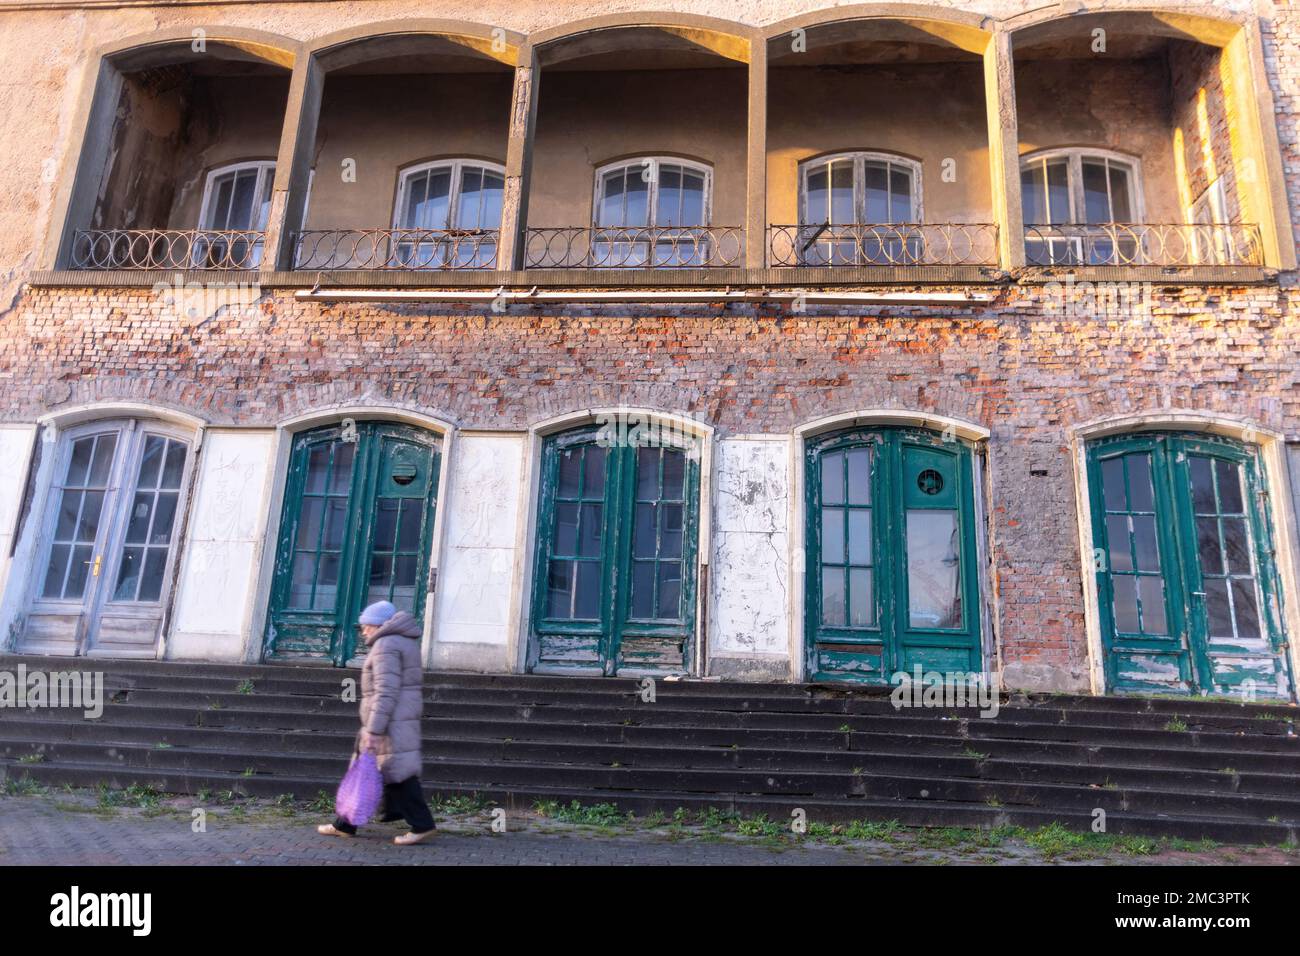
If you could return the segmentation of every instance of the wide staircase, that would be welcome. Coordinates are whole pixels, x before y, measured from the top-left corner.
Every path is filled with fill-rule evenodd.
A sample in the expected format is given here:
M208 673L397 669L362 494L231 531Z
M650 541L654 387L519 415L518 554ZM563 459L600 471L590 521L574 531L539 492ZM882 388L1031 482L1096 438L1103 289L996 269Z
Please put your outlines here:
M1092 829L1098 810L1105 811L1105 832L1251 843L1295 843L1300 832L1300 740L1293 706L1160 698L1012 697L990 718L971 708L895 709L887 693L808 685L659 680L651 703L637 680L430 672L426 676L423 782L431 796L476 795L504 806L526 808L539 801L610 803L638 814L712 808L785 821L801 808L811 821L892 820L910 826L1040 826L1056 821L1076 830ZM358 706L343 699L345 681L359 679L357 671L304 667L118 661L0 656L0 670L101 671L104 675L104 714L91 721L79 709L0 707L0 779L74 787L138 785L160 791L310 799L334 792L353 746Z

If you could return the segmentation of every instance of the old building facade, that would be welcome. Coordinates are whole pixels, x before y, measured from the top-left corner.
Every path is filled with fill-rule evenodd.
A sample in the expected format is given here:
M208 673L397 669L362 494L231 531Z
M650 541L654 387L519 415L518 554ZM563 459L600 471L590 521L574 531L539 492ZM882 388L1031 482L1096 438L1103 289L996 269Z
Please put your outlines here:
M26 653L343 664L355 659L358 608L383 597L420 615L429 668L887 683L899 672L983 673L1013 689L1249 695L1293 700L1300 613L1300 395L1295 247L1300 13L1288 3L861 4L678 1L650 12L629 5L285 2L130 6L50 0L3 5L3 120L0 363L0 649Z

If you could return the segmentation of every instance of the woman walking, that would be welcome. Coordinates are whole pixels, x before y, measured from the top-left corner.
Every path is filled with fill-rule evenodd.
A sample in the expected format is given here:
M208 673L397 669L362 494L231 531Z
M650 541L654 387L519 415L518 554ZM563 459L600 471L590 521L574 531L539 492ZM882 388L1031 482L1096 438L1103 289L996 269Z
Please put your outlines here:
M435 833L435 824L420 785L422 692L423 672L420 651L420 628L409 612L397 611L390 602L380 601L365 608L359 619L362 635L369 648L362 670L358 751L374 753L385 785L381 823L404 819L412 829L394 838L396 845L412 845ZM319 834L353 837L358 829L340 817L331 824L318 825Z

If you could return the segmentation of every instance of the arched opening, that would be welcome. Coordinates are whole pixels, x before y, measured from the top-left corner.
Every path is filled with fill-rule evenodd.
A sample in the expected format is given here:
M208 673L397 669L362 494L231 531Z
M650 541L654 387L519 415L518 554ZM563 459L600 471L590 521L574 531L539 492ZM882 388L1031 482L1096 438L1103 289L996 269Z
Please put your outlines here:
M637 413L606 416L542 436L534 547L535 556L526 669L535 672L620 675L685 673L693 667L696 629L704 436L675 422Z
M61 263L76 269L194 269L223 271L256 269L261 265L274 169L284 123L293 55L282 48L199 29L178 38L105 53L91 110L61 254Z
M1259 446L1238 436L1172 429L1095 433L1084 446L1092 561L1084 564L1093 574L1105 689L1116 692L1179 693L1234 696L1243 699L1291 697L1292 682L1287 655L1276 534L1268 508L1266 470Z
M319 660L345 666L364 656L355 621L363 607L385 599L423 622L426 612L443 450L442 437L417 425L360 416L305 428L292 436L264 637L267 660Z
M52 456L43 501L33 512L35 537L31 575L16 647L19 652L73 656L156 657L179 564L197 436L195 428L186 421L136 415L125 409L120 417L69 415L60 431L46 423L46 447Z
M714 25L686 21L679 23L600 22L535 39L540 77L523 265L532 268L704 268L740 266L743 262L747 188L746 156L749 40ZM631 175L609 175L618 168L631 169Z
M947 675L983 672L976 512L971 442L948 429L941 433L900 424L861 423L812 435L804 443L804 646L807 679L887 684L899 672L911 674L915 668Z

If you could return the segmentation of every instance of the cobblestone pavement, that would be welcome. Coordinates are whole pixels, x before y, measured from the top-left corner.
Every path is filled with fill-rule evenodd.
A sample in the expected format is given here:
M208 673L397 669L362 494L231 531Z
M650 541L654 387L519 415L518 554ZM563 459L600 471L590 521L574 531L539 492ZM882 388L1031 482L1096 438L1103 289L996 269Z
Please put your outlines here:
M48 792L43 794L0 797L0 865L308 865L331 864L514 865L793 865L1077 863L1296 863L1295 852L1268 848L1199 847L1186 850L1079 852L1058 853L1014 839L994 840L962 832L902 833L885 839L849 841L841 845L783 835L749 837L702 826L586 825L563 823L531 813L511 815L505 833L493 832L490 811L438 815L439 833L424 844L408 847L393 846L390 838L405 829L400 824L367 826L356 839L322 837L314 830L329 814L261 802L205 807L206 829L194 832L196 798L171 798L127 806L93 793Z

